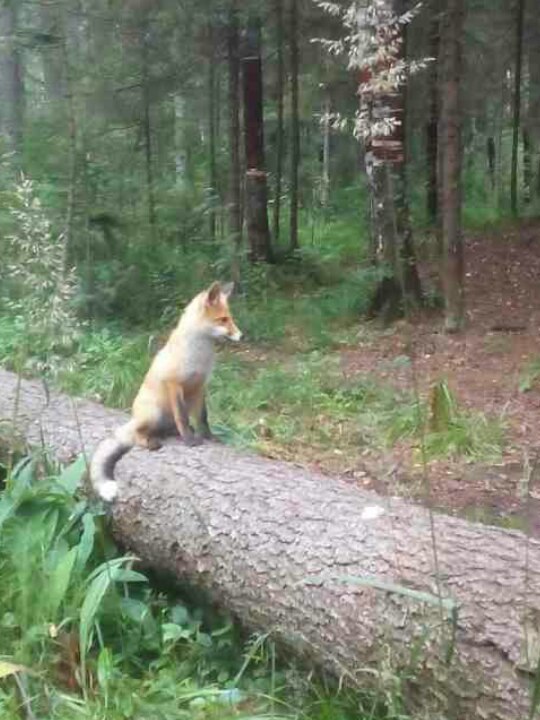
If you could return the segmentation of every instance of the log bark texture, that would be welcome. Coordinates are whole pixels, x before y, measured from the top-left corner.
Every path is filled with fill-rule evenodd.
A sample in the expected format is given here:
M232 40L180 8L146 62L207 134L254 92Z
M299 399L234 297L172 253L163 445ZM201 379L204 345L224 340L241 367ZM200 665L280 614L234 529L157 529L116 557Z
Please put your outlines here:
M383 499L338 480L315 474L290 464L270 461L213 444L187 450L174 440L156 454L136 448L116 467L121 492L111 511L115 535L148 565L170 572L204 589L251 628L269 630L286 646L363 686L375 679L381 684L394 673L402 674L411 704L421 718L487 718L505 720L529 717L531 677L538 661L540 604L540 543L518 532L492 528L445 516L434 517L438 559L437 575L432 543L430 516L426 510L395 499ZM98 405L52 392L48 403L41 383L17 380L14 375L0 370L0 427L6 428L16 418L16 429L31 445L43 442L64 462L84 450L89 453L97 442L126 417ZM444 606L428 601L439 589L447 602ZM447 607L449 597L457 603L453 621ZM346 582L346 578L361 578L361 583Z

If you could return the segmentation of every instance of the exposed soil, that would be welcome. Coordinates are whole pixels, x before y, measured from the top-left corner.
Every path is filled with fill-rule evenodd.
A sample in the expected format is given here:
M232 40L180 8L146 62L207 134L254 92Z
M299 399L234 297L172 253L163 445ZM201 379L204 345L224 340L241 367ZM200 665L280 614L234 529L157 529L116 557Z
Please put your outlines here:
M441 314L424 314L396 324L386 333L374 330L361 338L358 346L342 351L343 371L348 375L372 373L401 388L413 386L415 377L420 394L427 393L433 382L445 378L461 407L501 417L506 423L506 444L501 464L487 467L458 460L433 461L429 467L429 483L432 503L448 511L456 511L477 519L497 521L524 528L540 536L540 469L535 473L536 457L540 455L540 379L526 391L519 391L530 362L540 359L540 222L529 221L498 233L468 237L466 241L466 281L467 327L462 334L450 335L441 332ZM368 476L379 478L373 485L382 491L424 499L422 470L407 443L396 445L390 456L365 458ZM413 357L412 365L398 362L403 355Z

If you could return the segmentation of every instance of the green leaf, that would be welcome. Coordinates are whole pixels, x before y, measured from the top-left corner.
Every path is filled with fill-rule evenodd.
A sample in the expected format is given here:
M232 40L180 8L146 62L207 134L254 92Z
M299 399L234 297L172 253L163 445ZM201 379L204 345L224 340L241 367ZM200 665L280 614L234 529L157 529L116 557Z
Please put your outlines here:
M0 678L6 677L18 673L27 669L23 666L11 663L4 661L0 661Z
M189 613L187 609L184 605L178 604L171 609L170 614L172 622L178 625L187 625L189 622Z
M109 588L116 582L120 580L124 582L130 581L141 582L147 580L141 574L126 570L121 566L137 559L132 556L125 556L103 563L91 573L88 579L88 588L81 609L79 635L82 675L85 677L86 657L93 641L94 624L102 601Z
M164 623L162 626L162 632L163 642L175 642L181 639L189 639L191 633L186 629L174 623Z
M78 547L72 547L59 561L50 578L48 589L48 605L51 623L55 620L56 615L61 604L63 602L68 591L73 569L78 555Z
M143 583L148 581L147 577L142 574L132 570L123 569L119 569L115 571L115 580L119 582L126 582Z
M23 500L13 497L9 492L4 492L0 500L0 531L7 520L9 520L16 512L22 501Z
M105 562L101 564L91 572L87 579L87 583L89 584L97 577L104 572L106 572L112 575L115 574L115 578L119 568L128 563L138 559L134 556L122 556Z
M0 500L0 531L8 519L12 517L26 498L33 482L34 474L34 465L30 458L25 458L16 465L6 483L7 488Z
M199 632L197 635L197 643L206 648L208 648L212 647L212 638L207 633Z
M77 460L63 470L57 481L70 495L74 495L76 491L79 487L86 471L87 466L85 457L82 455L77 458Z
M98 684L102 690L106 690L114 673L114 662L112 653L109 648L103 647L98 655L97 672Z
M24 458L16 464L11 473L8 484L10 490L13 494L17 494L31 487L34 479L34 463L31 457Z
M134 622L140 624L144 623L145 616L150 612L147 604L140 600L132 598L126 597L121 599L121 609L125 616Z
M83 530L80 541L77 547L77 554L76 571L80 574L84 569L94 547L95 529L95 523L93 515L87 511L82 518Z

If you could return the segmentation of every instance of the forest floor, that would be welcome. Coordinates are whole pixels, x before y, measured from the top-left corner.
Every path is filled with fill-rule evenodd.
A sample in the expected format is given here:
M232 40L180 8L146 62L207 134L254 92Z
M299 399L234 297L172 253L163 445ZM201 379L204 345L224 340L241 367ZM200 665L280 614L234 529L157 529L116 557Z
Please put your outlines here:
M455 395L459 406L500 418L504 423L505 441L500 462L487 464L467 462L462 458L430 460L428 472L432 504L448 511L464 512L467 516L488 521L501 518L540 536L540 468L536 465L540 452L540 382L535 382L540 376L540 223L529 222L493 233L468 236L466 244L466 280L467 328L460 335L442 333L440 316L423 314L397 324L392 333L374 333L362 340L360 347L346 349L341 353L345 374L371 373L400 388L416 383L420 395L426 395L434 382L444 378ZM365 460L369 476L379 478L369 483L378 490L421 498L424 494L423 468L408 442L403 441L382 456L368 455ZM407 366L395 362L397 358L410 354L412 363Z
M397 495L425 502L427 485L432 506L473 519L518 528L540 537L540 467L536 468L540 450L540 223L531 221L484 233L468 234L466 241L466 281L467 329L455 336L441 331L441 312L424 312L383 329L364 323L352 342L342 343L327 351L328 357L338 351L343 382L347 386L364 377L400 392L416 394L428 408L432 386L443 380L450 389L461 412L495 419L502 429L501 452L496 460L453 453L430 458L424 468L417 436L405 434L383 448L336 438L335 443L317 444L296 436L289 445L261 437L258 448L267 455L288 459L322 471L340 475L357 484L388 495ZM259 352L257 348L247 347L238 350L243 359L250 359L259 367L266 364L274 353ZM275 353L281 365L288 363L280 347ZM323 425L326 419L323 412L309 421Z
M540 221L528 220L466 235L466 329L455 335L443 333L441 310L426 310L384 328L374 322L364 321L357 301L367 299L370 289L357 266L334 265L333 283L299 282L296 274L287 285L260 283L264 293L234 300L233 309L247 340L223 350L209 390L211 424L227 443L318 470L389 496L397 495L475 520L522 529L540 537L540 398ZM129 333L107 326L92 328L83 335L77 351L53 382L70 395L86 397L127 411L154 352L147 331ZM21 327L9 316L0 319L0 362L12 369ZM434 287L435 267L422 267L425 288ZM435 404L441 393L446 400Z

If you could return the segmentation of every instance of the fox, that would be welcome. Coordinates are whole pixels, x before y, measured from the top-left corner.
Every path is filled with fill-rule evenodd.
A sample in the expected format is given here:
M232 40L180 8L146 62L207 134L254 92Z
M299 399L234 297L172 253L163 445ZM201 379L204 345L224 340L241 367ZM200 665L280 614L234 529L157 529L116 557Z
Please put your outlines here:
M184 310L165 344L154 358L133 402L130 420L115 431L112 437L106 438L98 445L90 461L89 476L94 491L105 501L112 502L118 493L118 484L114 477L114 469L117 462L136 445L152 450L161 448L160 438L175 431L187 446L199 445L206 439L215 439L210 429L205 396L206 386L214 367L216 343L226 340L238 342L243 336L233 319L228 302L234 288L234 283L221 284L215 281L211 286L194 297ZM190 425L190 417L196 421L196 433Z

